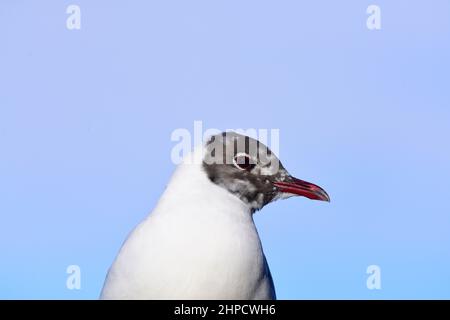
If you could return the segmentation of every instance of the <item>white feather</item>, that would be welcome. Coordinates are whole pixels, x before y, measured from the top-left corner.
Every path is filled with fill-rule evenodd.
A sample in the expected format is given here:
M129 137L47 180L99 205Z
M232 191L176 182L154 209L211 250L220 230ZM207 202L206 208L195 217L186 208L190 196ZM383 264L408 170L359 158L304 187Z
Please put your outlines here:
M101 295L101 299L275 299L275 294L271 276L249 206L225 189L211 182L198 161L191 161L193 156L201 159L202 148L197 148L177 169L153 212L135 228L123 245L108 274Z

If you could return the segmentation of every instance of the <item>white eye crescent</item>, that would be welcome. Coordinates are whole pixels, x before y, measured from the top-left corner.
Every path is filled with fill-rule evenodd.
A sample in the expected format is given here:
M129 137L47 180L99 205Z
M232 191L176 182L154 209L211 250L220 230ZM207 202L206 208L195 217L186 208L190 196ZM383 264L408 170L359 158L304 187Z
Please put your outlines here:
M256 165L249 155L244 153L238 153L233 159L233 163L235 166L236 167L241 170L251 171L255 166Z

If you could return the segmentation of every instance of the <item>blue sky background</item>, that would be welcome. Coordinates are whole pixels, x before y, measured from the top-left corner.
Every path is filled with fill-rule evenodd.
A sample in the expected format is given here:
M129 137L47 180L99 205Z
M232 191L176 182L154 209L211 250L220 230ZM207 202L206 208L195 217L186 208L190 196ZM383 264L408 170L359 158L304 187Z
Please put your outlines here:
M193 1L35 1L1 0L0 11L0 298L97 298L107 270L128 232L152 210L174 168L170 160L172 130L179 128L193 129L193 120L202 120L205 128L280 128L280 157L292 174L325 187L333 201L329 204L295 198L271 204L255 216L280 299L315 298L450 298L450 4L449 0L421 1ZM372 3L381 6L382 30L370 32L366 27L366 7ZM81 30L66 30L66 8L70 3L81 6ZM373 263L381 267L382 290L366 289L366 268ZM73 264L81 266L81 290L66 289L66 266Z

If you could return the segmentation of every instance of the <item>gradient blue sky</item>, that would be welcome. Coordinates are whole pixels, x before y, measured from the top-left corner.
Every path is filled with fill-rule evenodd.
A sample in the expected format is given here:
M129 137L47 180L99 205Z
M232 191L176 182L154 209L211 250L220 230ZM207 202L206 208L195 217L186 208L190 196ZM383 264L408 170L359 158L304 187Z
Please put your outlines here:
M205 1L37 1L1 0L0 11L0 298L97 298L107 270L128 232L152 210L174 168L170 160L172 130L179 128L193 129L193 120L202 120L205 128L280 128L280 157L292 174L323 186L333 198L330 204L295 198L271 204L255 217L280 298L450 298L450 4L449 0L421 1ZM372 3L381 6L382 30L370 32L366 27L366 7ZM82 290L66 289L66 266L77 263L82 271ZM82 30L66 30L67 5L79 4L82 14ZM372 264L381 266L382 290L366 289L366 267Z

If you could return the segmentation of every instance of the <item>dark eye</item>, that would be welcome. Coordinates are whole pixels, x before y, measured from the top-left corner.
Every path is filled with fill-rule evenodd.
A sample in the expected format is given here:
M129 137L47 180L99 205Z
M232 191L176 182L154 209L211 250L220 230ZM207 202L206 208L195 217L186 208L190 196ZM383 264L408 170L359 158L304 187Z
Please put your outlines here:
M249 156L245 154L239 154L235 156L234 160L234 164L238 169L250 171L255 167L255 162L254 164L250 157L251 156Z

